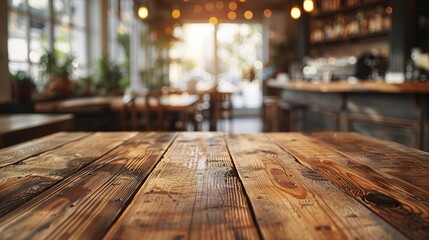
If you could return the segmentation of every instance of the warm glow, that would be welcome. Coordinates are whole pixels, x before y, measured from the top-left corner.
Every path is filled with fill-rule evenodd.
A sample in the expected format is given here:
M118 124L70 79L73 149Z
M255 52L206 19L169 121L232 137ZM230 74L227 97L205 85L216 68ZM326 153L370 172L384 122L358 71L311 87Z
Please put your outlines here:
M122 24L120 24L117 30L118 33L122 35L127 33L127 28Z
M291 16L293 19L297 19L300 18L301 14L301 10L296 6L294 6L291 10Z
M253 18L253 12L249 10L247 10L246 12L245 10L244 17L245 19L249 20Z
M173 28L171 27L166 27L165 32L166 35L172 35L173 31Z
M229 5L229 9L233 11L237 9L237 4L234 2L230 2Z
M197 4L194 6L194 12L199 13L200 13L202 9L201 5Z
M228 14L228 19L233 20L237 19L236 18L236 13L234 11L230 11Z
M260 61L256 61L254 64L254 68L257 70L261 70L263 67L263 63Z
M218 19L215 17L210 17L209 22L210 24L215 25L218 23Z
M181 15L181 13L179 9L174 9L171 14L172 18L177 19L179 19Z
M245 2L247 0L238 0L241 2Z
M393 8L389 6L388 7L387 6L385 10L387 14L392 14L393 10Z
M214 8L214 7L213 3L209 2L205 5L205 9L208 11L212 11Z
M303 5L303 9L307 12L312 12L314 9L314 4L313 0L304 0Z
M225 4L221 1L217 1L215 7L216 5L216 8L220 10L223 9L224 5Z
M265 9L263 13L265 17L271 17L272 13L273 12L269 9Z
M147 7L143 6L141 6L138 10L138 16L142 19L146 19L148 16L148 11Z

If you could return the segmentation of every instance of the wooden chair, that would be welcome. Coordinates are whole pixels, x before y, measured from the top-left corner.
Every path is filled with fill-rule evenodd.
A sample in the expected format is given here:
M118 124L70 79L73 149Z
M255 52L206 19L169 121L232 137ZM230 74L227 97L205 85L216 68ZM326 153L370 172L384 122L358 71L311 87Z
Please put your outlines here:
M122 100L123 106L119 109L120 113L120 127L122 131L137 131L138 129L138 111L136 105L136 96L132 94L128 95L124 95L123 99Z
M219 113L220 120L222 120L222 130L226 132L226 124L227 126L228 124L230 133L232 131L233 111L232 94L234 93L228 92L217 92L217 97Z
M121 114L120 119L121 130L126 131L130 130L133 131L145 130L146 131L161 131L166 130L166 127L164 115L165 111L161 101L162 93L161 89L154 89L143 95L138 95L124 96L123 101L123 106L121 110Z
M160 131L167 130L167 124L165 121L165 109L163 105L161 100L163 93L162 88L158 88L149 91L144 97L145 101L144 114L145 122L147 126L147 130L153 130Z

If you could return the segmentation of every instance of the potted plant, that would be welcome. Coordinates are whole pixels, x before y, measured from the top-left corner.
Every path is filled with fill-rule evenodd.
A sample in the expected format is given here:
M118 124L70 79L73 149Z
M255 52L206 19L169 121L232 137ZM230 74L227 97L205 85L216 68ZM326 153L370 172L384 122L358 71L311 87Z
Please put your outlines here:
M43 70L43 74L49 79L48 90L52 91L55 95L66 96L71 93L71 85L70 76L72 72L74 59L73 57L62 52L58 50L55 50L52 52L45 51L47 52L41 57L41 65Z
M12 98L13 98L15 102L22 103L26 103L31 102L32 98L32 94L35 87L33 80L24 72L20 71L19 71L15 74L11 75L12 89Z
M115 63L110 61L107 57L103 57L98 59L96 63L96 67L94 75L92 79L93 79L96 89L105 94L107 93L109 94L117 92L121 92L126 87L123 82L124 80L126 81L128 79L124 79L124 75L125 71L124 66Z

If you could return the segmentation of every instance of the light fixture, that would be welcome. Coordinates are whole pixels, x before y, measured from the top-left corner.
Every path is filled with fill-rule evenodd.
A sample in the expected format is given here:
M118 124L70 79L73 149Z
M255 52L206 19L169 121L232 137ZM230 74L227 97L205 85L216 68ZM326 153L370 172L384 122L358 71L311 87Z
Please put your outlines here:
M147 19L149 15L148 8L145 6L140 6L138 10L138 16L142 19Z
M248 10L244 12L244 18L248 20L252 19L253 17L253 12L249 10Z
M219 10L220 10L224 8L224 3L221 1L217 1L215 5L215 7Z
M237 8L237 3L234 2L230 2L229 5L228 4L230 10L235 11Z
M202 6L200 4L196 4L194 7L194 12L199 13L202 11Z
M210 16L209 23L213 25L217 25L218 21L218 19L216 17L212 16L211 18Z
M394 9L390 6L387 6L385 9L386 13L390 15L391 13L392 15L393 10Z
M293 6L290 13L292 18L295 19L301 18L300 17L301 15L301 11L298 6Z
M237 19L236 18L236 13L234 11L230 11L229 13L228 11L228 19L233 20Z
M209 2L205 4L205 9L208 11L213 11L214 7L214 4L211 2Z
M173 19L179 19L181 15L181 13L179 9L177 8L176 8L172 10L171 15Z
M304 0L303 3L303 9L307 12L312 12L314 9L314 4L313 0Z
M272 16L272 11L269 9L265 9L263 12L264 16L267 17L267 18Z

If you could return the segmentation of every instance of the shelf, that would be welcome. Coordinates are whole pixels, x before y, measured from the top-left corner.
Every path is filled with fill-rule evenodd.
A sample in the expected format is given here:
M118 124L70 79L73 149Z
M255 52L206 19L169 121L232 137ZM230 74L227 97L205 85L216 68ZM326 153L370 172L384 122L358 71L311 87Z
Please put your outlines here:
M359 36L355 36L344 39L344 38L339 39L335 39L321 42L310 43L310 47L319 47L323 46L336 45L342 43L350 42L354 42L377 39L378 38L382 38L390 36L388 31L384 31L382 32L371 33Z
M360 9L367 8L380 5L387 4L388 4L388 1L386 0L378 0L376 1L359 4L353 6L341 7L341 8L337 10L323 11L316 13L310 14L310 17L313 18L322 18L334 16L339 14L353 12Z

